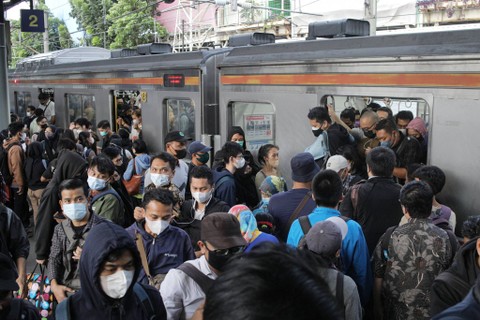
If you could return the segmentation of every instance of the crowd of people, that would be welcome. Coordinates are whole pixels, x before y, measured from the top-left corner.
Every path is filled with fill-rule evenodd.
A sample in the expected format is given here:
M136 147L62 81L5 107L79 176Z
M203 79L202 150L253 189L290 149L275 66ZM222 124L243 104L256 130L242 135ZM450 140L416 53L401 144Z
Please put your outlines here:
M441 168L427 164L428 129L423 119L405 110L393 115L391 109L373 103L360 112L350 108L337 115L332 106L313 107L306 116L306 123L312 127L312 144L289 159L291 176L285 177L279 165L280 146L269 144L262 145L256 155L249 151L245 133L241 127L232 127L223 148L215 153L200 141L189 141L181 130L168 132L162 143L163 151L152 155L142 138L141 109L131 110L116 131L106 119L94 124L85 118L78 118L65 129L55 127L54 103L42 96L42 108L29 107L25 120L13 115L8 129L2 131L3 147L0 154L1 179L0 232L0 319L40 319L37 310L29 301L13 298L13 291L20 297L26 294L26 259L33 253L38 264L46 266L53 293L58 304L52 317L60 319L316 319L473 319L480 306L480 217L471 217L463 225L461 242L456 238L456 213L436 198L447 180ZM28 237L34 237L35 246L31 253Z

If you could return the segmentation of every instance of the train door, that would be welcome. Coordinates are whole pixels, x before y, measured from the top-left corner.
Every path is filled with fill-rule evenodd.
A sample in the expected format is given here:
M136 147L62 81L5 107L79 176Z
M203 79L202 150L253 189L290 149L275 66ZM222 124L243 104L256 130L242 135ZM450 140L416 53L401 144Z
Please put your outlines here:
M92 94L67 93L65 96L67 109L66 120L66 124L69 124L79 118L85 118L91 122L93 127L97 126L96 125L96 115L95 96Z
M122 127L131 128L132 124L132 114L135 109L142 109L142 102L147 102L147 93L143 91L132 89L134 90L117 90L113 91L113 103L112 112L111 116L114 123L112 128L116 133Z
M15 110L10 110L22 118L26 116L26 110L29 105L32 105L32 97L30 92L24 91L15 91L14 94L14 98L15 100L14 104Z

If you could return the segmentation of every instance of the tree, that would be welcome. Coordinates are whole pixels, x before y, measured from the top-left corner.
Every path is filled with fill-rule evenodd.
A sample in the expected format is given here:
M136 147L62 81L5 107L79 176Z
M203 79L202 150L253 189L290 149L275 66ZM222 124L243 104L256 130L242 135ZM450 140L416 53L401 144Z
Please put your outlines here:
M20 20L12 20L11 25L12 58L10 65L11 67L15 67L16 63L24 58L44 52L43 41L43 33L25 33L21 32L20 24ZM70 48L73 44L72 39L64 21L52 16L47 6L40 2L36 9L41 9L47 12L48 18L49 50L52 51Z
M122 48L131 48L140 44L154 42L156 31L157 35L156 39L161 39L166 38L167 32L164 27L154 20L155 13L157 2L142 0L119 0L111 8L107 16L107 20L109 24L108 34L109 38L114 39L110 46L111 49Z

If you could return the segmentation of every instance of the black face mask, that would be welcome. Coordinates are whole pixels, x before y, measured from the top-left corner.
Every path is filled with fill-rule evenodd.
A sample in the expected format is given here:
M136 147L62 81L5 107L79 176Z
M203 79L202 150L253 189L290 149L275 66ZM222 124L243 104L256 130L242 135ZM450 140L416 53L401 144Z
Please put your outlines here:
M180 150L175 150L176 154L176 158L178 159L182 159L186 157L187 153L186 149L182 149Z
M364 131L364 134L367 138L372 139L376 137L376 133L375 133L372 131Z
M48 126L48 124L43 124L41 125L40 126L41 129L46 129Z
M207 261L210 266L221 272L223 271L225 267L228 262L235 254L221 255L219 255L212 251L209 251L209 257Z
M320 136L323 132L323 130L319 128L320 129L314 130L312 130L313 135L316 137Z

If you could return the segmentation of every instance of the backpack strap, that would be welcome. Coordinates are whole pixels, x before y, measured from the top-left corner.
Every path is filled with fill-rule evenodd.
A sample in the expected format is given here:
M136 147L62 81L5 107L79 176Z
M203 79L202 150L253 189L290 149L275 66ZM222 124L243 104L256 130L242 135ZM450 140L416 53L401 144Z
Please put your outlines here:
M140 301L143 309L145 311L148 320L156 320L157 318L153 305L149 296L143 286L138 283L135 283L133 289L135 294ZM56 319L60 319L62 318L58 318Z
M344 295L344 275L339 271L337 271L336 284L336 294L335 296L339 305L340 305L342 310L345 310Z
M148 261L143 241L143 238L140 232L136 231L135 232L135 240L138 251L140 255L141 261L142 266L146 275L149 280L151 279L151 276L149 268Z
M394 231L398 226L396 225L387 229L384 235L383 239L381 243L381 247L384 260L386 261L389 259L388 250L389 241L390 241L392 234Z
M93 206L93 203L100 198L110 194L116 197L119 202L123 203L123 202L118 193L112 188L109 189L98 194L93 197L91 201L91 206Z
M299 222L302 230L305 236L306 236L309 231L311 228L312 227L309 219L308 216L303 216L299 218Z
M56 306L55 313L55 318L60 320L69 320L71 319L71 315L69 298L67 297L66 299Z
M218 180L215 184L215 189L218 189L222 184L228 180L233 179L235 179L229 175L226 175L224 176Z
M308 191L307 193L299 204L294 211L290 217L288 221L286 226L286 230L289 230L292 224L306 204L309 198L311 198L312 193L310 192L312 191Z
M351 187L351 190L350 197L353 208L353 217L355 220L358 214L358 199L359 191L360 187L368 180L363 179L361 180Z
M183 272L193 280L194 280L201 289L206 294L210 288L213 284L214 280L210 278L204 274L194 266L192 264L188 263L184 263L178 267L177 268L177 269L182 271Z

